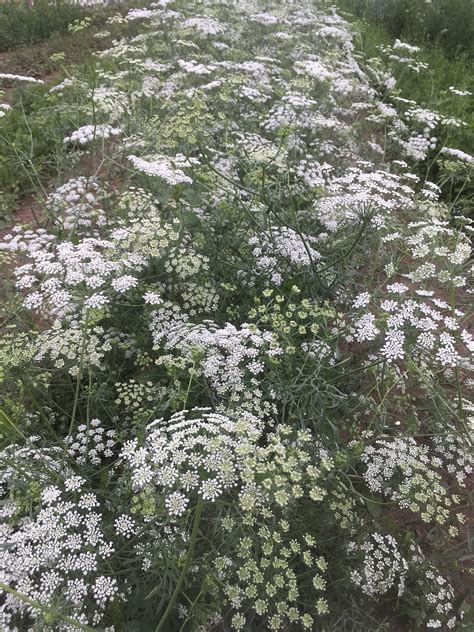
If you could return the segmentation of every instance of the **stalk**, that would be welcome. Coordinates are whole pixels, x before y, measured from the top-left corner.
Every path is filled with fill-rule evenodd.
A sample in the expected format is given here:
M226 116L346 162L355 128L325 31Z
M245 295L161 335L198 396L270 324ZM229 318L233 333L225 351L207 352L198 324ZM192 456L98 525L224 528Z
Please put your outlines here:
M179 578L173 593L166 609L154 632L161 632L162 629L174 607L176 601L178 597L187 572L193 557L194 550L199 528L200 521L204 504L203 498L199 497L196 508L194 518L191 536L188 550L186 556L185 562Z
M41 611L47 615L50 615L63 621L79 629L84 630L87 632L98 632L99 628L93 628L70 617L62 615L57 611L47 607L35 600L23 595L3 582L0 582L0 590L4 591L12 595L18 599Z

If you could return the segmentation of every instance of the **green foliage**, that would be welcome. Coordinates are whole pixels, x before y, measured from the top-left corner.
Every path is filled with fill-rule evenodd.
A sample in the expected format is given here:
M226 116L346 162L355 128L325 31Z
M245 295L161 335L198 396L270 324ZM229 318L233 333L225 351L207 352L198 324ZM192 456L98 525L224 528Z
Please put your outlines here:
M474 75L472 71L474 38L474 2L460 0L432 1L434 2L395 0L339 0L338 5L351 12L346 16L351 19L358 18L355 23L358 33L355 42L364 63L379 56L381 47L390 46L397 37L421 47L416 59L427 65L426 69L418 73L407 71L402 67L392 68L396 82L396 95L415 101L422 107L461 121L461 126L442 130L442 141L447 146L456 147L471 155L474 147L474 99L469 96L462 97L452 92L450 88L474 93ZM455 201L457 213L471 214L474 191L472 183L472 169L466 168L460 170L460 166L444 162L423 163L420 167L421 177L428 175L442 187L444 198L450 205ZM460 45L446 44L449 40L428 36L428 25L437 23L439 28L458 19L452 40Z
M86 13L87 9L79 5L63 0L37 0L31 5L24 1L10 0L0 5L0 52L9 50L22 45L28 45L39 42L48 38L55 33L67 33L68 25L75 20L83 17Z
M13 102L13 106L8 116L4 117L0 131L1 148L0 153L0 189L2 189L2 215L8 216L9 209L16 196L23 196L38 189L41 179L51 173L55 160L56 151L63 149L61 132L64 126L61 115L52 105L54 101L47 93L47 89L42 86L27 87L16 90Z
M92 16L81 21L75 17L84 15L84 8L74 13L69 10L78 8L60 0L57 4L59 17L64 6L64 29L52 28L59 21L58 16L50 22L51 31L44 30L45 42L43 36L31 39L40 43L27 45L30 40L23 40L20 35L15 37L15 48L0 59L0 72L40 78L45 81L45 85L25 83L2 79L0 83L0 103L7 101L11 108L6 116L1 118L0 131L0 223L8 222L17 202L32 192L40 190L44 183L64 161L63 133L77 113L57 106L58 100L49 90L56 77L60 78L65 67L78 66L85 75L93 72L93 54L105 44L96 35L103 27L106 19L116 9L99 8ZM43 0L31 7L16 3L0 5L0 49L7 40L1 33L3 10L7 13L11 8L12 16L24 12L28 16L36 11L52 11L56 4ZM84 94L78 109L83 112ZM72 28L68 29L68 19L72 20ZM20 22L25 29L27 23Z
M174 0L177 19L128 20L114 14L98 37L108 51L95 57L89 50L74 68L68 51L55 50L54 62L68 77L60 86L23 84L0 98L12 106L0 120L0 206L36 188L40 225L14 228L1 244L0 257L7 265L0 346L0 525L6 543L0 552L1 604L7 611L7 630L53 632L67 628L124 632L277 632L384 632L430 628L462 630L465 606L459 568L471 550L464 512L469 502L469 426L474 410L468 406L470 336L467 327L469 226L449 222L451 208L467 205L472 163L441 152L446 144L469 151L470 130L443 125L449 116L470 121L469 101L448 89L468 90L468 52L451 59L439 45L400 62L390 30L371 21L362 22L352 48L353 27L328 15L326 2L316 2L314 23L307 28L299 3L257 1L249 7L259 23L246 20L244 3ZM95 18L74 20L69 42L92 43ZM266 11L288 12L278 32ZM405 99L418 99L421 121L409 115L414 109ZM427 151L411 152L423 130ZM441 184L445 204L432 193Z
M474 54L474 3L470 0L343 0L338 3L360 18L380 25L387 30L391 37L405 39L413 43L438 45L445 54L452 57L465 53L472 58Z

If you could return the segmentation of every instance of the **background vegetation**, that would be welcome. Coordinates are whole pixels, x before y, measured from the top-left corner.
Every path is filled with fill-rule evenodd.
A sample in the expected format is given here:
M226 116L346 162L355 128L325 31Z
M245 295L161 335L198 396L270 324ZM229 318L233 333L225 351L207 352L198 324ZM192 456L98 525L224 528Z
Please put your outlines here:
M84 17L88 10L79 4L72 3L65 0L37 0L31 5L27 2L15 0L8 0L0 5L0 53L24 45L35 44L48 38L57 33L67 33L69 25L75 20Z
M463 121L464 125L456 129L449 129L449 135L443 141L471 155L474 151L474 97L461 98L449 90L453 87L474 94L474 2L466 0L338 0L337 4L343 11L346 18L353 22L357 30L356 45L363 65L380 55L381 48L392 44L396 38L421 48L417 58L428 67L421 73L408 72L402 67L394 68L394 75L397 81L396 93L400 96L415 101L422 107ZM474 189L471 180L458 173L454 178L440 171L440 165L435 161L419 164L419 174L430 178L442 187L445 201L452 204L455 199L453 211L473 216Z
M353 13L356 17L379 25L384 28L391 37L423 45L439 46L448 57L455 57L464 54L474 57L474 3L470 0L339 0L339 4Z

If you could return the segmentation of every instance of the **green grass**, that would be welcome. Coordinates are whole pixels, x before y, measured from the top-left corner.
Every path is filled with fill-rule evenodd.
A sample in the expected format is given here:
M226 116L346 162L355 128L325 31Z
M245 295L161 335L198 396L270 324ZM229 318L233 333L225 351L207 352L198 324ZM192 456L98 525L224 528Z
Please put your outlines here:
M437 111L446 116L458 118L467 124L450 136L450 141L457 144L455 146L467 152L472 151L474 146L474 102L472 98L459 97L448 90L452 86L461 90L468 90L474 93L474 74L472 70L472 61L468 52L464 52L454 57L448 56L439 44L434 45L426 44L418 55L419 60L429 65L427 70L418 74L408 71L396 75L399 95L413 100L423 107ZM394 41L389 29L374 22L365 20L358 22L360 30L356 43L360 50L367 58L380 56L379 46L390 45Z

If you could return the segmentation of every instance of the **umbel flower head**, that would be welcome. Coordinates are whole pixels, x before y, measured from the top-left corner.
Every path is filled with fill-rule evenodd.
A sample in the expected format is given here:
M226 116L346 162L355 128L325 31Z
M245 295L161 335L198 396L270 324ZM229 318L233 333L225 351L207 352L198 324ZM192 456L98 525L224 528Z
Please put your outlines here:
M41 491L39 510L31 517L18 518L15 514L2 523L2 540L5 545L0 553L0 581L8 585L19 594L5 593L0 610L0 627L5 630L32 629L22 626L34 618L43 630L51 630L43 614L61 599L63 615L84 625L96 625L101 622L106 605L118 597L118 584L115 578L109 576L107 562L115 548L104 534L104 521L97 496L84 490L85 480L79 476L71 476L65 480L63 485L49 485ZM56 629L76 629L62 627Z
M136 492L149 487L154 488L159 495L164 495L166 508L170 516L176 517L182 515L188 507L191 497L197 496L206 501L214 501L235 486L239 479L239 459L259 438L261 431L261 423L250 413L242 413L233 418L213 412L205 408L196 408L189 411L184 411L174 414L169 420L157 419L148 426L144 443L140 445L138 439L132 439L124 445L121 455L130 470L131 483Z

